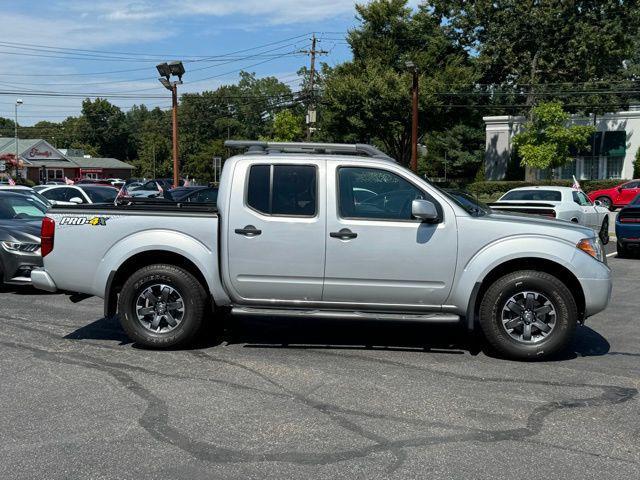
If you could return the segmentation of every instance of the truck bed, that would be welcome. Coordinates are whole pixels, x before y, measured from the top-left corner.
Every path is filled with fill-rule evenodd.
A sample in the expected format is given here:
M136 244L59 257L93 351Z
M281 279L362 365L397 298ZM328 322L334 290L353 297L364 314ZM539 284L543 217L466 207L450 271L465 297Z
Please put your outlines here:
M46 257L47 271L58 289L90 294L103 297L110 273L134 255L144 253L153 255L154 251L175 252L185 256L211 278L219 278L217 257L218 241L218 210L214 204L197 204L160 201L136 201L111 204L66 206L54 207L48 211L47 216L55 221L54 249Z

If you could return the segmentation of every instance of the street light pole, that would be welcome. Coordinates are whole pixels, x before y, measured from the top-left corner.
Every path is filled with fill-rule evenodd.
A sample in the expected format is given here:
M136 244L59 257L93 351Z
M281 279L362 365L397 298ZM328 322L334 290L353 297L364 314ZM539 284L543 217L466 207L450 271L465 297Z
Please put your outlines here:
M23 104L23 99L17 98L15 104L15 118L14 122L15 150L15 159L16 177L20 179L19 162L19 158L18 135L18 106Z
M412 74L412 128L411 151L410 169L417 174L418 139L418 99L419 83L418 70L413 61L407 61L405 64Z
M182 83L182 77L185 72L184 66L181 61L172 61L172 62L160 64L156 66L158 71L161 76L159 79L163 86L172 92L172 130L173 152L173 182L174 188L179 186L178 129L178 122L177 111L178 107L177 92L177 85ZM178 80L170 81L172 75L178 77Z
M177 111L178 107L177 96L177 86L176 82L173 82L172 87L172 129L173 151L173 178L174 188L177 188L179 185L179 181L178 138L178 122Z

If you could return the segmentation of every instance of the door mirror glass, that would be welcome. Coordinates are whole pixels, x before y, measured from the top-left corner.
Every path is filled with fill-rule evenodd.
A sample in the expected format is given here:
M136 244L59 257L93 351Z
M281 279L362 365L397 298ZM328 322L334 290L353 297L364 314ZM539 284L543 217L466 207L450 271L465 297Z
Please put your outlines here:
M417 199L412 201L412 208L411 212L413 217L429 222L434 222L439 219L437 211L435 205L431 202L427 200L421 199Z
M603 206L600 200L596 200L594 203L595 206L601 207Z
M82 204L83 202L81 198L79 197L74 197L69 200L69 201L76 204Z

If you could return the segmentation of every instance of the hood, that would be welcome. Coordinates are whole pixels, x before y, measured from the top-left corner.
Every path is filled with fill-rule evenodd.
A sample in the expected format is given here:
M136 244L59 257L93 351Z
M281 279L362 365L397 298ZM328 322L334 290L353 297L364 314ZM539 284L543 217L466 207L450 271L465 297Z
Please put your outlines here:
M0 241L13 241L29 243L40 243L41 224L41 220L0 220Z
M587 227L568 221L557 219L545 218L538 215L516 212L503 212L493 211L485 217L495 220L509 222L516 222L523 225L529 225L534 229L548 227L553 228L570 230L582 234L584 238L593 237L595 232Z

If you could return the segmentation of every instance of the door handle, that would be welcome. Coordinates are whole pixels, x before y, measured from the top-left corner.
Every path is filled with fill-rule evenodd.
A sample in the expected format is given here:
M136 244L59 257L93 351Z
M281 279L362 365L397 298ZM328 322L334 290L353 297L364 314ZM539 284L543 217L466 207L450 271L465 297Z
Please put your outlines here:
M352 232L349 228L344 228L337 232L330 232L330 237L342 239L342 240L353 239L357 237L357 233Z
M235 229L235 233L238 234L247 236L251 237L259 235L262 233L262 230L256 228L256 227L252 225L248 225L243 228Z

